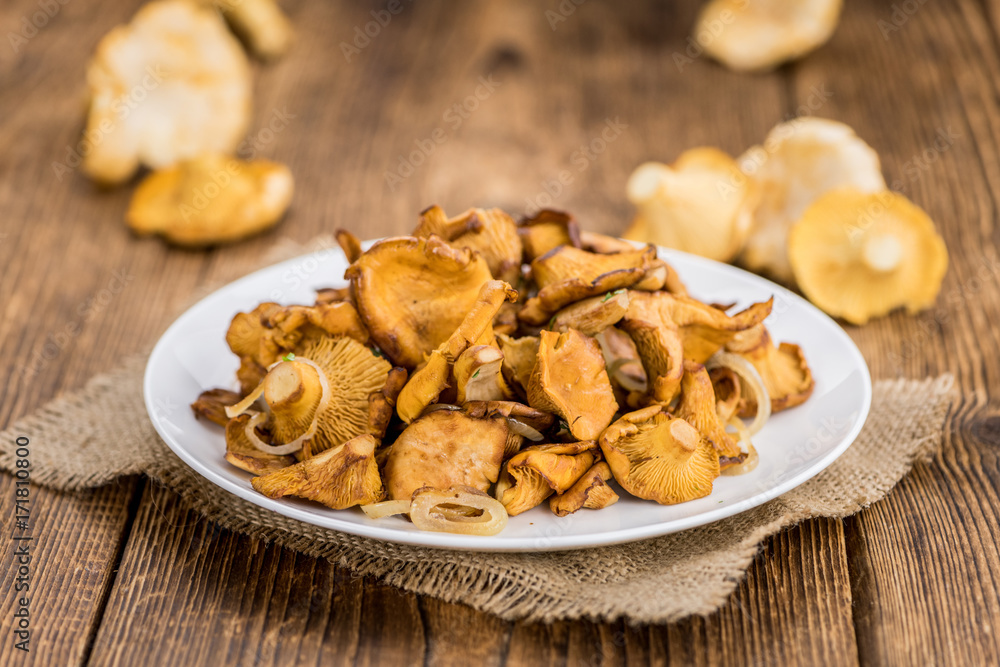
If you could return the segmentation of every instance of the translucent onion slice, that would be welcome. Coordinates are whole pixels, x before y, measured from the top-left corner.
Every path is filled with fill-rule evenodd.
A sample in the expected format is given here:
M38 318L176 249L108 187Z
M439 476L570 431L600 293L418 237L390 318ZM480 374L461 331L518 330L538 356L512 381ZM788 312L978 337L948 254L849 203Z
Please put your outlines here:
M252 416L245 426L245 434L249 441L259 450L266 453L274 455L285 455L292 454L302 449L305 439L301 437L290 443L282 445L271 445L263 441L256 433L255 427L267 418L267 413L259 412Z
M421 530L483 536L496 535L507 525L508 514L500 502L473 488L459 486L443 491L436 489L428 489L416 492L410 507L410 519Z
M544 437L543 434L536 429L525 423L514 418L507 417L508 426L511 431L528 439L535 442L543 441Z
M748 473L755 469L759 463L759 456L756 449L751 445L749 449L749 453L745 460L741 463L727 467L721 470L720 474L727 476L736 476Z
M742 453L747 454L752 446L751 438L749 430L744 422L738 417L734 415L728 420L728 425L733 427L739 436L739 442Z
M393 515L406 514L410 512L411 501L407 500L390 500L361 506L362 511L370 518L377 519Z
M225 412L228 418L232 419L246 412L256 401L262 395L264 385L262 381L253 391L240 401L234 405L225 407Z
M751 363L739 355L722 351L718 351L706 363L706 368L727 367L733 370L747 385L753 398L757 405L757 412L748 429L750 437L757 434L771 416L771 403L769 394L759 373Z

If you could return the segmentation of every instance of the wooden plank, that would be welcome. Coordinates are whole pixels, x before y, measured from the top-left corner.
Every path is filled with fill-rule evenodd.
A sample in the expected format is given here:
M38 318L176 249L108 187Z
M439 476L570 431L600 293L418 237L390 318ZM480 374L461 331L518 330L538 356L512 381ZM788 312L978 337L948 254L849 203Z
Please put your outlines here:
M928 466L920 466L885 499L846 523L858 645L862 658L876 664L994 664L1000 661L1000 641L995 630L1000 619L1000 561L997 551L1000 470L991 423L1000 368L992 351L998 339L994 323L1000 311L995 194L1000 183L998 163L996 83L1000 68L995 38L976 2L906 4L885 2L863 4L846 13L841 32L853 35L852 42L835 42L796 71L796 91L800 100L809 86L821 80L834 94L819 114L847 121L881 152L888 182L927 210L938 223L953 259L936 309L915 318L897 314L851 332L877 377L920 376L952 370L966 399L953 414L942 454Z

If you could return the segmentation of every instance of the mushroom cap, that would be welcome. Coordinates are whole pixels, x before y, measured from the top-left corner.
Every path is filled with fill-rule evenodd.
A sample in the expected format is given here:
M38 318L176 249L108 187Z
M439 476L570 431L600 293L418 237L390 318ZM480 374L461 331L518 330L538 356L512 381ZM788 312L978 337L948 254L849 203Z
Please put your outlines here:
M297 459L292 455L278 455L262 451L253 445L246 434L246 427L251 418L251 414L242 414L230 420L225 426L226 453L225 457L226 461L239 468L255 475L262 475L282 469L295 464Z
M506 420L501 414L477 418L456 410L438 410L426 414L412 422L402 433L391 447L386 460L384 471L389 499L409 499L414 491L425 486L442 489L462 484L486 492L498 478L508 431Z
M869 195L848 188L828 193L810 206L792 232L789 241L789 256L801 289L811 301L828 313L856 324L865 324L870 318L884 315L897 308L905 307L910 314L931 307L939 292L948 264L947 248L927 214L900 194L887 191Z
M771 401L771 412L775 413L804 403L812 393L814 386L814 379L800 346L783 342L776 348L768 331L762 324L737 335L726 345L726 349L745 358L756 368L762 379ZM736 390L740 416L754 416L758 410L751 392Z
M239 393L220 388L212 388L201 393L191 406L196 418L204 418L220 426L225 427L230 419L226 413L224 408L238 404L242 397Z
M555 313L546 327L550 330L562 333L572 328L577 330L586 335L593 336L620 321L627 311L629 300L628 292L624 289L620 289L600 297L592 297L572 304Z
M770 131L763 145L751 148L738 159L743 171L756 181L760 188L760 200L754 212L754 221L741 259L754 271L765 272L788 284L794 279L788 256L788 232L815 200L829 191L844 187L852 187L862 192L878 192L886 189L877 153L846 125L831 120L803 117L779 124Z
M600 461L592 466L569 490L562 494L550 498L550 508L553 513L561 517L575 512L582 508L595 509L602 509L617 502L619 497L607 482L613 478L610 468L606 462Z
M712 0L703 7L698 17L695 33L707 53L730 69L737 71L767 71L784 62L800 58L828 41L836 29L843 0L807 0L790 3L779 0Z
M86 134L100 136L82 162L83 171L98 182L117 184L128 180L142 164L155 170L204 153L232 153L243 139L250 120L252 92L251 71L245 54L216 11L184 0L160 0L143 6L128 24L113 28L100 42L86 72L90 100ZM140 90L144 96L140 105L132 100ZM128 114L120 113L123 106L128 107Z
M448 219L441 207L434 206L422 212L420 224L413 234L418 237L436 234L446 239L450 245L456 248L467 248L481 254L486 261L494 278L515 283L520 276L522 257L522 243L515 221L501 209L470 209L453 219Z
M680 400L673 414L677 417L683 419L696 428L699 432L713 447L720 457L731 461L730 465L740 462L745 455L738 441L725 431L725 425L719 418L715 393L709 374L703 365L686 362L681 387Z
M501 334L497 334L497 342L503 354L501 370L508 385L525 397L529 380L535 366L540 340L538 336L526 336L515 338Z
M374 436L365 433L294 465L252 479L251 483L254 489L270 498L292 496L313 500L333 509L340 509L377 502L384 496L382 483L375 457L375 449L378 443Z
M677 330L682 340L684 358L697 363L703 363L739 332L750 328L762 322L771 312L773 299L753 304L744 310L731 316L720 310L689 297L674 295L667 292L644 292L632 291L630 295L629 309L622 321L622 327L636 339L636 334L632 332L640 322L647 326L671 328ZM643 350L638 340L635 340L641 355Z
M132 230L140 234L160 234L173 243L186 246L204 246L235 241L260 232L273 226L282 218L290 204L294 187L291 171L284 165L263 160L245 162L219 154L204 154L155 171L143 179L134 192L126 216L126 221Z
M600 254L567 245L557 247L531 262L532 277L540 289L572 279L577 279L587 283L592 283L605 274L616 271L640 270L639 280L656 260L656 248L652 245L612 254Z
M572 329L562 334L542 330L536 365L528 384L527 391L529 404L533 407L558 414L565 420L573 436L580 440L596 440L613 418L618 409L599 345L594 339Z
M492 276L486 261L480 256L467 249L454 249L439 238L396 237L378 242L349 267L345 275L351 283L355 301L362 318L378 345L396 364L412 370L453 334L477 300L480 289Z
M569 245L577 248L581 247L579 226L573 216L565 212L548 209L542 209L532 217L521 220L518 227L518 232L522 240L524 261L529 263L561 245Z
M632 173L627 185L628 198L639 210L624 238L674 248L724 262L732 260L741 250L751 224L757 193L754 182L744 176L733 158L718 149L701 147L686 151L670 166L652 162L641 165Z
M529 325L541 326L547 323L556 312L571 304L591 297L600 296L625 288L633 286L645 276L645 269L631 268L611 271L603 274L590 281L580 278L570 278L541 288L535 296L528 299L518 314L519 319Z
M510 516L522 513L540 504L552 493L562 493L569 489L594 463L597 451L596 442L561 443L531 446L519 452L508 461L504 468L505 475L509 475L499 498Z
M625 415L608 427L600 439L600 447L617 482L630 493L640 498L653 500L661 504L674 504L706 496L711 494L713 483L720 471L718 454L709 442L691 425L684 420L672 417L660 406L655 405Z

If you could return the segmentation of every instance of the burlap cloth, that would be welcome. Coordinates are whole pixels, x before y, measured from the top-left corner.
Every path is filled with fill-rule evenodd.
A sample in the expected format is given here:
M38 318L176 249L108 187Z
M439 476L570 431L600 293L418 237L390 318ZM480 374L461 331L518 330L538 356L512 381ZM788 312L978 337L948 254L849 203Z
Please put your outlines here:
M807 518L847 516L882 498L916 462L933 454L940 445L943 427L955 390L951 375L920 381L882 381L875 384L872 411L857 441L823 473L790 492L753 510L703 527L639 542L579 551L517 554L449 551L387 543L320 528L278 515L224 492L186 466L159 438L147 416L141 395L145 356L131 359L116 371L93 378L82 390L57 398L36 412L16 422L1 434L0 469L13 470L17 436L27 436L33 442L31 483L66 491L98 487L124 475L143 474L178 493L184 502L220 525L336 564L411 591L465 604L510 620L625 619L633 623L676 621L692 614L709 614L722 605L740 580L766 537Z

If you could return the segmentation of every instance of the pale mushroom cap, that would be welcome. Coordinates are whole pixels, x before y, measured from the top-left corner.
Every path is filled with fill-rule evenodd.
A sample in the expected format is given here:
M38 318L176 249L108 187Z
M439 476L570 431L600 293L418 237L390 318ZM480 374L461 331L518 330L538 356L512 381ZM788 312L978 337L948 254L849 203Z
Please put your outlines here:
M735 160L724 152L713 148L697 148L684 152L672 166L655 163L645 163L634 171L627 185L628 197L638 209L636 220L625 234L625 238L674 248L720 261L730 261L741 250L751 223L756 190L752 181L741 173Z
M927 214L900 194L889 192L866 194L848 189L831 192L814 203L791 232L789 251L796 278L807 297L826 312L858 325L902 306L912 313L931 307L939 292L948 264L947 248Z
M252 91L249 65L245 54L216 11L182 0L162 0L145 5L128 25L116 27L101 40L86 73L91 97L87 129L93 147L83 160L83 171L100 182L118 183L128 179L141 164L158 169L206 152L232 152L243 138L250 120Z
M762 71L771 69L784 62L801 57L828 41L836 29L843 0L799 0L793 3L782 0L711 0L701 11L695 30L696 39L710 55L731 69L738 71Z
M134 192L126 217L129 226L140 234L159 233L175 243L196 246L234 241L270 228L282 218L291 203L294 187L293 175L285 165L262 160L246 162L218 154L206 154L151 173L139 185Z
M853 132L849 126L830 120L806 117L779 124L771 130L763 144L749 149L738 160L741 168L760 187L760 200L754 212L752 228L743 253L743 259L752 270L765 272L782 281L791 282L793 277L788 259L787 242L788 232L815 200L831 190L848 186L868 194L886 189L877 153Z

